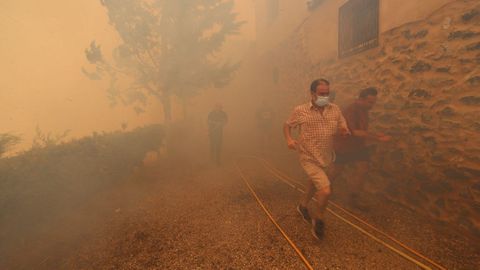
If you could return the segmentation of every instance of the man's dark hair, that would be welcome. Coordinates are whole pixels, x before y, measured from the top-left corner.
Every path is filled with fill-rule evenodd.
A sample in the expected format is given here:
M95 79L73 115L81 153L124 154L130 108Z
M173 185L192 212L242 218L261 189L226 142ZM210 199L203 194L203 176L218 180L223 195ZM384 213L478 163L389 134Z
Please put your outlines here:
M359 98L366 98L368 96L377 96L378 92L376 88L374 87L369 87L360 91L359 96Z
M317 79L312 82L310 87L310 91L313 92L315 92L317 87L319 86L317 85L323 84L329 86L330 84L331 83L327 80L322 78L321 79Z

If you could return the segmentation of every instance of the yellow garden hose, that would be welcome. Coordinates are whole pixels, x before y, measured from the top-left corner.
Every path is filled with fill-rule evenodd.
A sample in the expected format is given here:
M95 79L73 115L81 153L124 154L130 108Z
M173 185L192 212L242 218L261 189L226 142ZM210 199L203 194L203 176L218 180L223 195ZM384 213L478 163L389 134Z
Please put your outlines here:
M238 171L242 179L255 199L271 221L282 235L287 241L301 259L304 264L305 264L306 268L311 270L315 269L312 266L298 248L283 230L280 226L275 220L271 214L259 198L256 193L251 186L248 181L244 174L242 172L238 164L235 164Z
M446 268L437 263L406 245L402 243L398 240L387 234L378 229L372 225L365 221L364 221L335 203L331 201L329 203L349 216L368 227L394 242L415 255L421 258L430 263L439 269L446 270ZM374 240L380 243L398 254L403 257L416 264L420 267L424 269L432 269L424 264L418 261L401 251L388 244L369 233L360 227L354 224L343 217L336 213L332 209L328 208L327 209L329 212L341 220L345 222ZM294 184L304 187L304 185L281 172L281 171L277 169L267 161L262 158L254 156L244 156L258 160L262 162L264 167L273 175L280 180L289 186L303 193L305 192L301 189ZM293 182L296 184L291 183Z

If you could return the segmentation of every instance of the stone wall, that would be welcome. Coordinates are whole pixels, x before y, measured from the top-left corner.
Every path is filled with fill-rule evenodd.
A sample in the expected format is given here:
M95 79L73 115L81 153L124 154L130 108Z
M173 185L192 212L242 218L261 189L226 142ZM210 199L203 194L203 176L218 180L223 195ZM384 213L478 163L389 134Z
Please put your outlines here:
M265 53L289 37L293 31L299 28L303 28L308 34L303 41L306 45L307 50L309 54L308 57L316 61L334 58L338 55L338 11L341 6L345 4L349 0L323 0L319 6L312 11L308 11L306 5L306 1L278 0L278 15L271 21L267 19L273 7L268 4L273 0L255 0L256 26L256 50L260 53ZM434 10L453 0L379 0L380 32L383 32L403 24L407 22L416 21L424 18Z
M382 33L379 47L347 59L318 62L312 62L305 47L308 31L301 27L283 44L276 49L272 55L262 59L279 70L280 78L275 90L278 96L284 99L278 102L290 109L300 101L304 101L310 81L319 77L328 77L337 93L337 103L344 104L354 99L360 88L375 85L380 91L378 102L371 114L371 129L392 135L394 139L391 143L380 145L376 148L369 177L368 192L378 193L440 221L453 224L480 236L480 2L476 0L456 0L436 11L424 20L413 22Z

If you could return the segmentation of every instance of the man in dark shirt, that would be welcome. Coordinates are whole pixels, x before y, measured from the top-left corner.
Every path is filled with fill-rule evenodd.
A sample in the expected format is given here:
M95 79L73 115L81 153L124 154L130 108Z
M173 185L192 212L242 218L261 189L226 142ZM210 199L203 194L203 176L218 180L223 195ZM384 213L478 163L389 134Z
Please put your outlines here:
M368 113L376 103L378 91L373 86L360 91L359 98L343 110L343 114L347 122L348 127L353 136L345 137L337 137L335 140L335 150L336 156L334 169L332 175L335 180L344 169L345 165L352 164L355 168L355 172L350 179L349 187L351 191L349 202L352 206L361 209L366 210L367 206L359 201L359 192L362 190L365 176L368 171L369 167L368 163L370 154L370 150L366 142L373 140L376 141L389 141L390 137L380 133L372 133L368 131L369 119Z
M224 112L221 104L216 104L214 109L208 115L208 130L210 142L211 158L217 165L220 165L221 159L221 155L223 132L223 128L228 120L228 115Z

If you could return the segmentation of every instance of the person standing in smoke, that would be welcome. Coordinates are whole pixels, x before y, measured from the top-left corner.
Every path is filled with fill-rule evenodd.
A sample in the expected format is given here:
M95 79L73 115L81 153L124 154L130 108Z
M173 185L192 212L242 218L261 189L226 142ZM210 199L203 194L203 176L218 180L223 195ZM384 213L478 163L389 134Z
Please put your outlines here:
M223 128L227 122L228 118L227 114L223 110L222 106L219 102L214 108L208 115L208 129L210 144L211 157L212 161L219 165L220 165L221 161L221 156L223 136Z
M350 193L349 196L349 204L353 207L362 210L367 210L368 206L360 199L359 192L363 190L364 179L369 167L368 162L371 148L368 145L369 142L376 141L385 142L390 140L390 137L382 133L373 133L368 131L369 121L368 113L372 109L376 102L378 93L377 89L373 87L369 87L360 91L358 99L344 109L343 114L347 122L348 127L352 134L347 138L337 137L335 140L335 149L336 157L332 172L332 179L336 179L344 169L345 165L353 165L355 172L348 180Z
M262 100L260 107L256 110L256 122L259 134L261 151L266 154L272 139L273 121L274 113L272 109L269 105L266 100Z
M324 229L324 215L330 193L331 195L330 183L327 173L328 167L332 164L334 156L333 151L333 141L336 134L347 137L350 133L347 127L347 124L338 106L329 102L330 84L326 79L317 79L312 82L310 88L311 100L307 103L296 107L284 125L284 134L288 147L297 151L299 155L299 159L300 163L310 180L308 184L306 192L302 197L297 209L304 220L312 224L312 233L315 238L319 239L323 237ZM291 132L293 128L299 128L299 135L297 140L293 138ZM308 210L308 205L314 196L316 200L315 207L311 208L312 212Z

